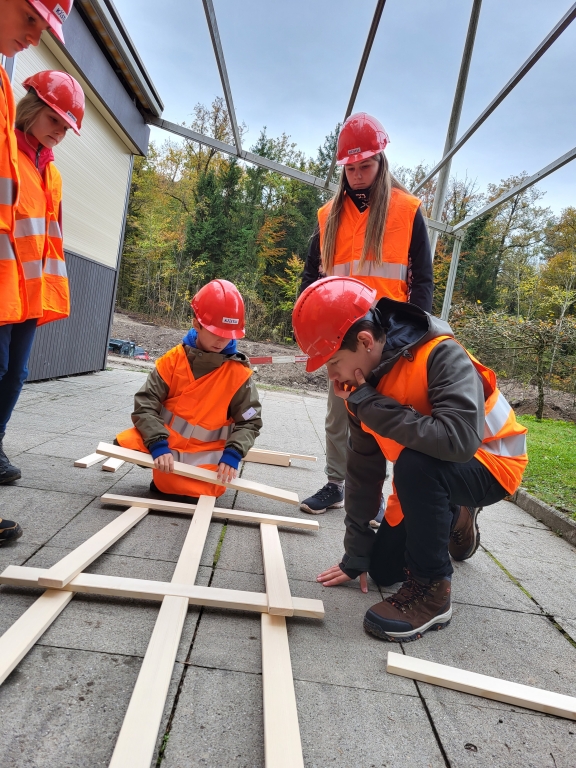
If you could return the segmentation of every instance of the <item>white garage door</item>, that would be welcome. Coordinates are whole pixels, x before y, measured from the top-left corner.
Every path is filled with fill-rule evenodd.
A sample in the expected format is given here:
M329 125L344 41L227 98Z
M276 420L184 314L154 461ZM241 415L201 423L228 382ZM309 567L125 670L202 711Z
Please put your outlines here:
M71 130L55 151L55 160L63 180L63 217L64 243L67 250L113 268L117 265L131 165L131 151L114 131L91 102L87 98L85 118L82 125L81 136L76 136ZM39 71L49 69L65 69L42 42L37 48L31 48L17 55L13 83L17 102L26 93L21 84L27 77Z

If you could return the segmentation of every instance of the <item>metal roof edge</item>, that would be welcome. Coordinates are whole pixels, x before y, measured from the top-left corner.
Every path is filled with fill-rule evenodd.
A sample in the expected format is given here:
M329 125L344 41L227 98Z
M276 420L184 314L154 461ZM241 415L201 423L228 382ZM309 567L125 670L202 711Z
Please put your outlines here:
M140 103L143 109L157 117L161 116L164 106L162 101L123 23L119 14L111 0L79 0L78 3L86 14L93 25L103 44L120 69Z

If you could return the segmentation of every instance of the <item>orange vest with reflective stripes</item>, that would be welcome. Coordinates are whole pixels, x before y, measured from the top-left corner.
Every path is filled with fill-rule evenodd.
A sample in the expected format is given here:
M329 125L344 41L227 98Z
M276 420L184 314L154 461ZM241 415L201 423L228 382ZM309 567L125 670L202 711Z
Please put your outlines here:
M396 188L392 188L388 213L382 245L382 264L378 266L373 262L373 254L369 253L361 269L360 264L369 212L369 209L361 213L346 194L340 216L335 245L334 262L331 275L355 277L377 291L377 299L385 297L404 302L408 301L408 276L409 262L408 258L414 219L421 202L419 199ZM318 211L320 235L320 250L322 251L327 220L332 204L331 200Z
M61 177L54 163L47 163L43 178L30 158L23 152L19 151L20 197L16 212L15 237L16 249L23 270L28 301L28 319L39 318L38 326L70 315L70 303L69 288L61 234L58 217L62 195Z
M14 246L15 211L18 200L19 183L17 142L14 129L15 111L14 97L9 79L5 70L0 65L0 324L19 322L26 318L27 304L23 273Z
M482 379L485 395L485 420L482 444L475 454L475 458L483 464L508 493L514 493L519 486L528 460L526 449L526 437L527 429L517 422L512 408L497 387L496 376L492 370L484 366L465 350ZM401 357L390 371L382 377L377 387L378 392L424 415L432 415L432 407L428 395L427 362L434 347L451 336L440 336L412 350L411 358ZM396 461L404 447L399 442L380 436L363 424L362 429L374 436L386 458L392 462ZM389 497L385 514L387 522L392 526L398 525L404 516L394 487L394 493Z
M215 471L234 423L228 416L228 409L233 396L252 374L251 370L237 361L226 361L220 367L198 379L194 377L183 345L178 345L156 361L157 371L170 389L160 415L169 431L168 443L175 460ZM219 497L226 491L225 487L154 470L153 478L157 488L164 493L194 496L206 495ZM116 439L121 446L148 453L139 431L134 427L119 434Z

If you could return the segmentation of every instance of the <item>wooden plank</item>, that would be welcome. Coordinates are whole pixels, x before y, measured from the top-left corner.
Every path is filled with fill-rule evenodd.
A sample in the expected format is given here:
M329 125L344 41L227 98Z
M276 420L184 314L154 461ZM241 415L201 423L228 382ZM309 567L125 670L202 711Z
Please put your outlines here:
M244 461L255 463L289 467L291 463L290 455L264 451L255 449L250 449L244 458Z
M125 463L124 460L113 458L109 458L103 463L102 467L102 471L115 472Z
M388 651L387 672L478 696L570 719L576 721L576 698L569 696L460 669L391 652Z
M300 518L271 515L220 508L215 507L213 511L213 519L227 519L235 522L260 523L264 522L279 526L307 530L319 531L319 523L314 520L308 520ZM106 504L121 506L137 506L146 507L153 511L161 511L187 515L193 515L196 508L196 504L190 504L111 494L105 494L101 496L101 501Z
M220 482L217 478L217 473L214 471L192 466L176 461L174 465L174 474L181 476L204 481L238 491L246 492L295 505L299 505L299 499L296 493L279 489L252 481L241 479L234 480L229 483ZM110 457L122 459L128 462L149 468L153 468L154 462L150 454L99 442L97 453Z
M82 573L61 589L66 591L157 601L161 601L167 594L187 598L191 604L219 608L257 612L268 612L268 602L266 594L224 589L212 587L180 585L173 583ZM0 576L0 584L8 584L15 586L39 588L38 580L48 571L26 566L8 566ZM292 597L295 616L323 619L324 615L323 601L305 598Z
M304 768L296 702L285 617L262 613L261 623L264 726L265 760L265 768Z
M73 462L75 467L83 468L87 468L91 466L104 460L106 456L103 456L97 453L94 453Z
M72 598L74 593L51 590L46 590L27 610L0 638L0 684L4 681L41 636L59 615Z
M129 530L148 514L148 508L136 507L131 507L118 517L46 571L39 581L40 586L59 589L63 587L108 549Z
M149 768L152 760L178 648L189 604L186 597L165 596L163 601L131 698L112 757L109 768ZM201 496L191 523L172 578L172 582L193 585L196 578L215 503L215 497Z
M282 456L287 456L293 459L297 459L310 461L314 462L318 461L316 456L298 454L290 452L285 452L273 451L268 449L252 448L251 450L253 451Z
M268 612L273 615L292 616L294 612L291 594L277 526L264 523L260 525L267 598L268 596Z

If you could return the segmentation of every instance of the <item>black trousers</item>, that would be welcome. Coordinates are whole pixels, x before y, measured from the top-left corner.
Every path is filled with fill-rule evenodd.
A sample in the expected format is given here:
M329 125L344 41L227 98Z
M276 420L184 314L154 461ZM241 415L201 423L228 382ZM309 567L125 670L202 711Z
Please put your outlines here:
M371 560L369 574L379 585L388 586L404 579L403 569L407 568L416 576L422 578L437 578L451 575L453 570L448 550L449 537L460 505L477 507L487 506L503 499L507 492L475 457L465 463L443 461L405 447L394 466L394 482L405 518L398 526L392 527L384 520L378 530Z

